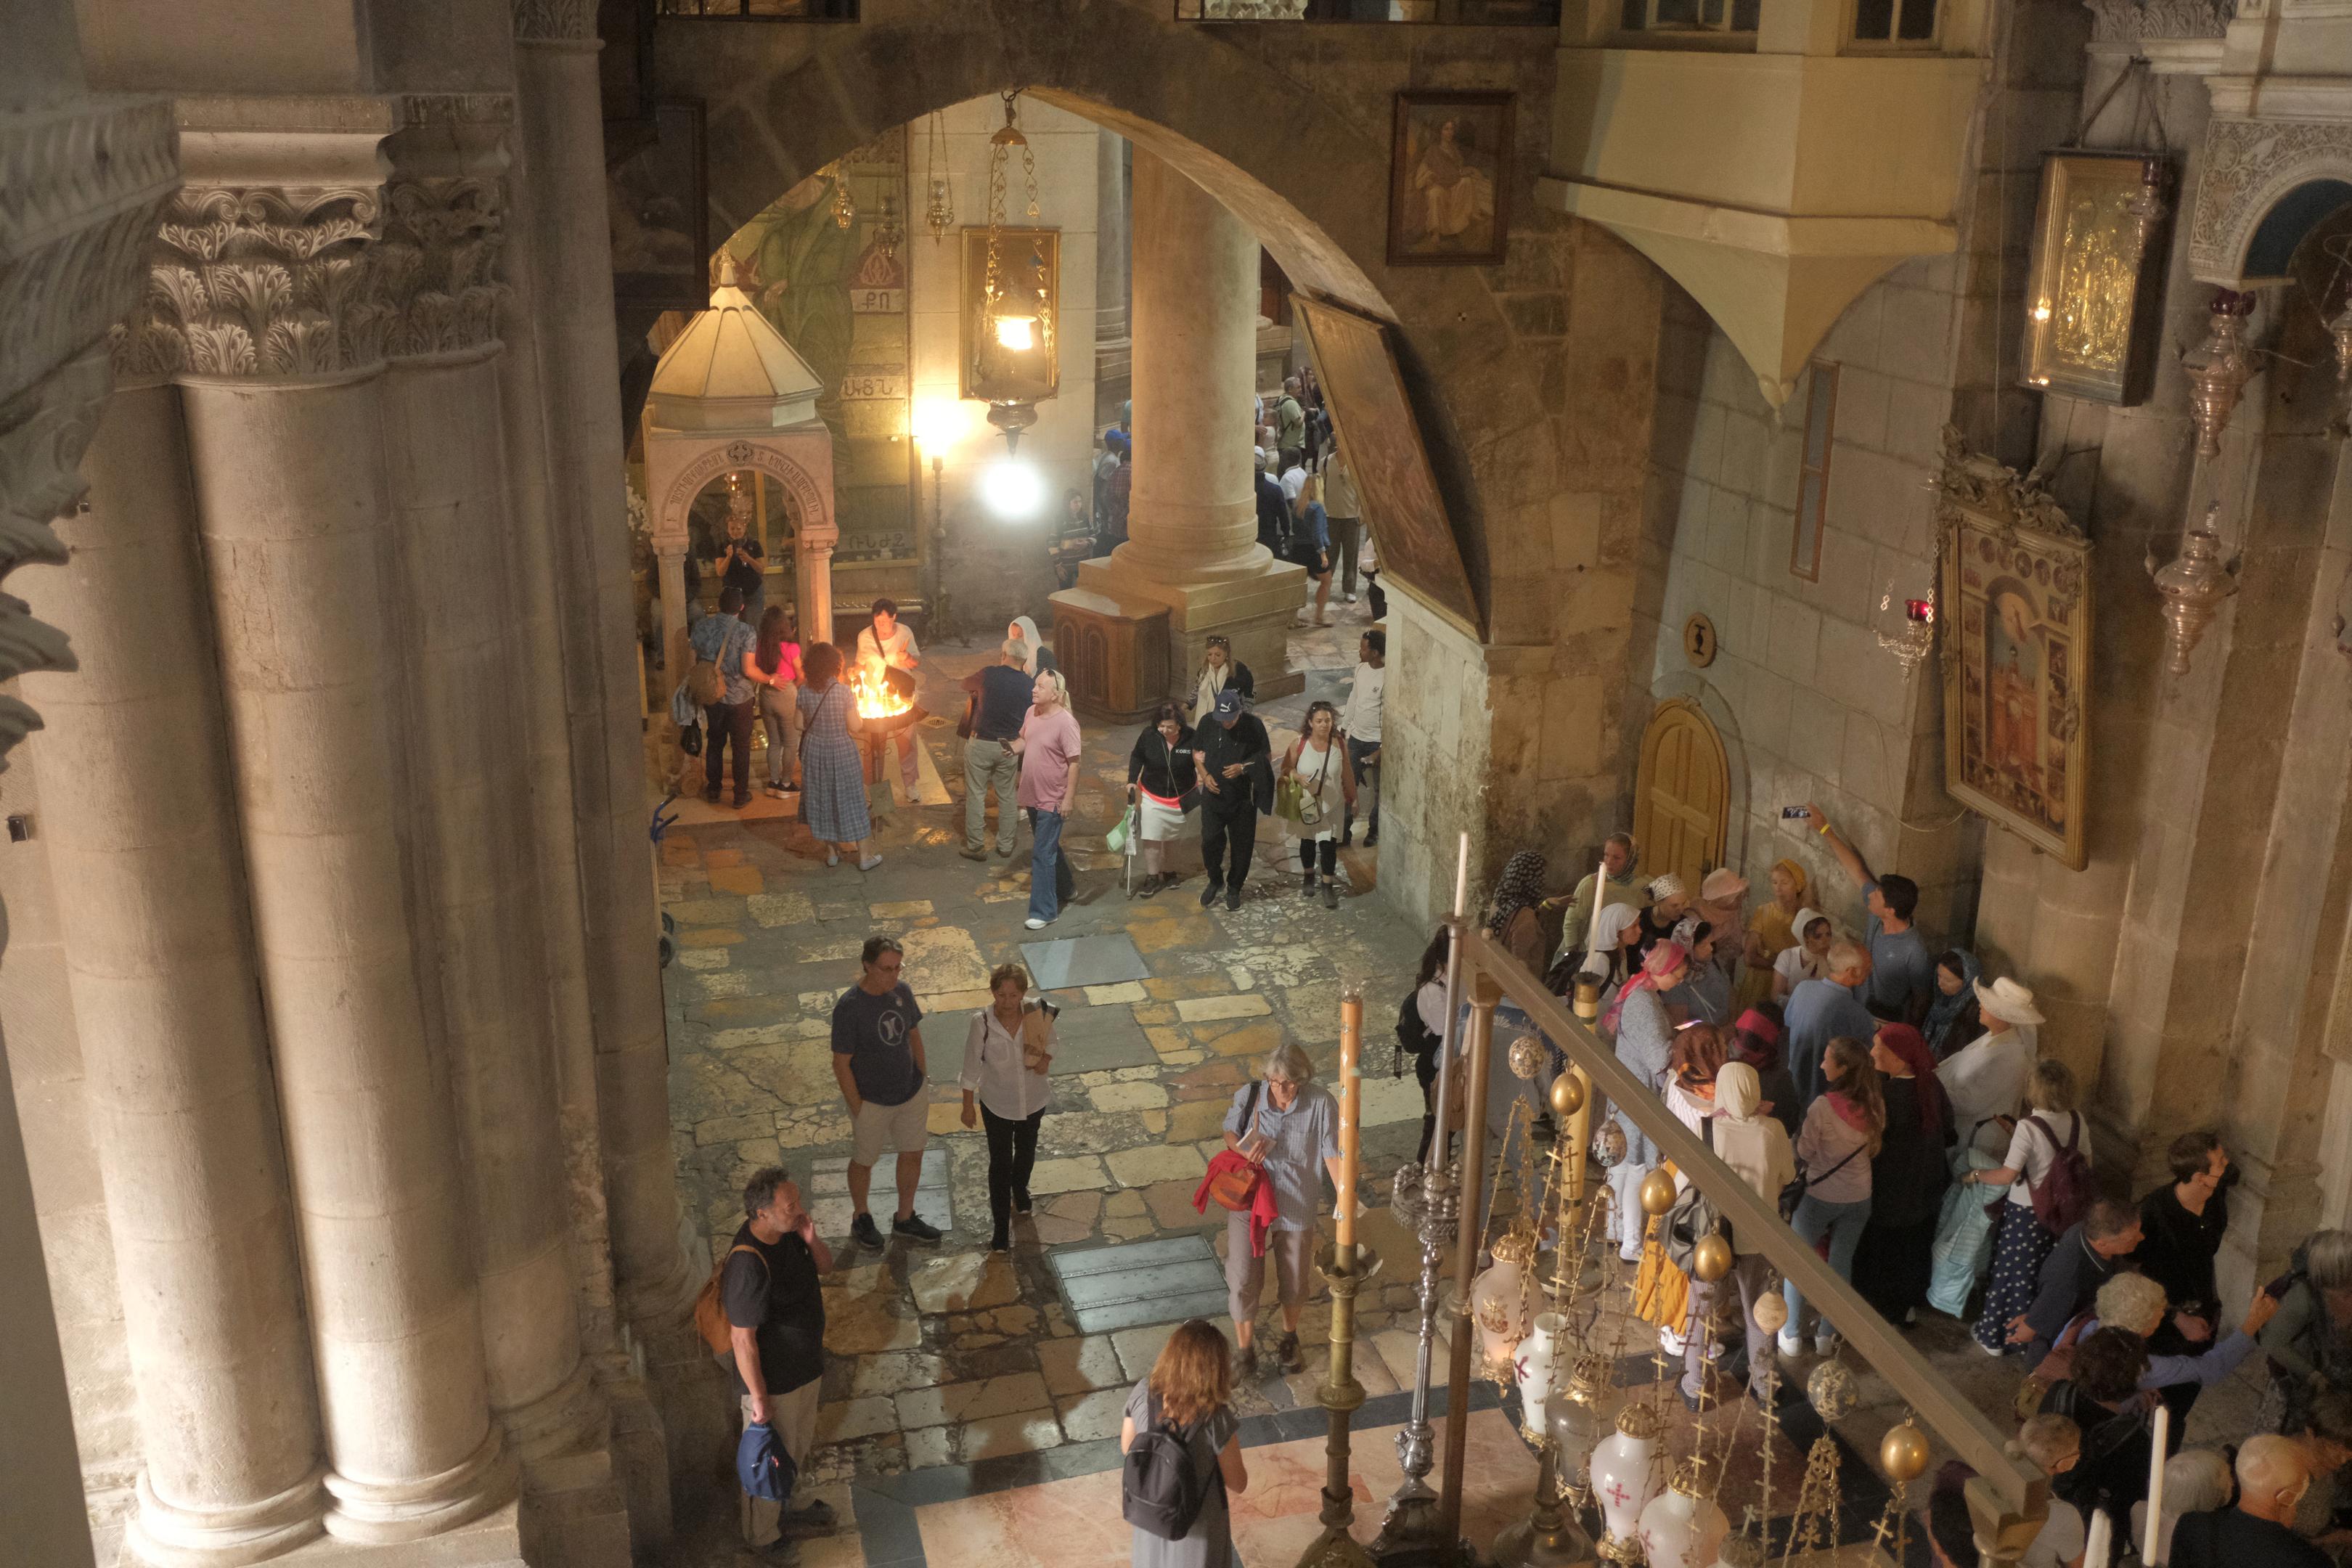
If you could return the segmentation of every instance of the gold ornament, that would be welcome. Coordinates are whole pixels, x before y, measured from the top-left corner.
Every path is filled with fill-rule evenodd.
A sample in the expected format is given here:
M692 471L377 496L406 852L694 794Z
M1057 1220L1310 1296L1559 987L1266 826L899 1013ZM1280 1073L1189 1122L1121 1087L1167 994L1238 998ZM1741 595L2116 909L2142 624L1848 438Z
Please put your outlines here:
M1658 1413L1647 1404L1636 1403L1627 1405L1618 1415L1615 1421L1616 1430L1636 1440L1655 1441L1659 1436L1663 1426Z
M1652 1215L1662 1215L1673 1207L1677 1194L1674 1179L1662 1170L1653 1170L1643 1177L1638 1190L1639 1200L1643 1212Z
M1777 1288L1757 1297L1753 1309L1753 1315L1759 1326L1768 1333L1776 1334L1788 1321L1789 1312L1785 1299Z
M1591 1142L1591 1152L1595 1161L1605 1169L1616 1167L1626 1159L1628 1152L1628 1140L1620 1123L1613 1119L1602 1123L1594 1132Z
M1554 1113L1562 1118L1573 1116L1586 1104L1586 1096L1582 1081L1572 1072L1563 1074L1554 1080L1549 1091L1549 1102Z
M1821 1362L1807 1379L1808 1401L1825 1422L1834 1422L1849 1415L1858 1403L1859 1390L1851 1371L1833 1359Z
M1532 1081L1544 1061L1546 1053L1540 1042L1532 1036L1521 1036L1511 1042L1507 1054L1508 1068L1514 1076L1523 1081Z
M1882 1441L1880 1455L1881 1466L1889 1478L1899 1484L1907 1483L1924 1474L1931 1456L1930 1445L1925 1435L1914 1422L1907 1418L1904 1423L1889 1430Z
M1700 1281L1712 1284L1724 1279L1731 1270L1734 1261L1732 1247L1720 1234L1712 1234L1698 1239L1694 1247L1692 1260L1692 1275Z

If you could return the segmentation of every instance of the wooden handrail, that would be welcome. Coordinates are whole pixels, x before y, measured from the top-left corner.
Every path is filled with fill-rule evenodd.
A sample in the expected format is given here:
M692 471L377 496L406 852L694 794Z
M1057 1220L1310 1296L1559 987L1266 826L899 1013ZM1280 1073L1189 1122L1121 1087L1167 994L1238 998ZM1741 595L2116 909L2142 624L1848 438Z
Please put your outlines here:
M2034 1465L2007 1453L2004 1435L1953 1387L1781 1220L1777 1208L1727 1166L1666 1107L1654 1087L1642 1083L1588 1026L1578 1019L1496 940L1473 926L1464 948L1472 973L1493 978L1506 994L1682 1173L1698 1184L1747 1246L1754 1246L1838 1326L1838 1331L1981 1479L2003 1505L2003 1535L2046 1514L2048 1479ZM1465 1106L1467 1115L1483 1115L1483 1106Z

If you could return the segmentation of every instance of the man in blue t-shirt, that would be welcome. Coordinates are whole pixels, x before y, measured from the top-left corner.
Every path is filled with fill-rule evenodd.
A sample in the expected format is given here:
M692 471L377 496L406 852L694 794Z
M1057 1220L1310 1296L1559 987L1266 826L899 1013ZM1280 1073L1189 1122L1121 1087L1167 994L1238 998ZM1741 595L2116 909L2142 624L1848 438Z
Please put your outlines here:
M928 1131L925 1050L919 1026L923 1015L909 988L899 980L904 955L897 939L877 934L867 939L861 952L861 977L835 1002L831 1026L835 1072L853 1121L853 1150L845 1174L856 1213L851 1235L861 1245L879 1249L885 1243L867 1207L872 1167L887 1144L897 1152L898 1204L892 1234L922 1242L938 1243L942 1232L914 1215L914 1202Z
M1874 876L1857 850L1837 832L1816 804L1808 806L1815 827L1864 899L1869 918L1865 934L1873 968L1860 995L1871 1013L1878 1018L1916 1025L1925 1017L1936 994L1935 957L1913 922L1919 897L1916 881L1898 875Z
M1878 1020L1864 1006L1858 994L1866 985L1869 961L1865 952L1850 942L1839 941L1829 949L1826 977L1804 980L1792 990L1783 1014L1788 1040L1786 1062L1802 1105L1808 1106L1824 1087L1822 1058L1830 1040L1846 1037L1866 1046L1873 1040Z

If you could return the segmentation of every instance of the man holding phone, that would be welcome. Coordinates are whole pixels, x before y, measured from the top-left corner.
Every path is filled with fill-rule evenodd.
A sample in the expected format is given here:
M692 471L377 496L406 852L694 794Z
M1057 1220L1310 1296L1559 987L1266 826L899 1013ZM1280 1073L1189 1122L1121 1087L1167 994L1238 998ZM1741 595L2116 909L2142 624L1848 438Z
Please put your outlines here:
M815 1433L823 1366L825 1312L818 1279L832 1267L832 1257L802 1202L797 1185L782 1167L771 1166L754 1173L743 1191L747 1220L734 1236L721 1278L720 1293L730 1331L732 1366L744 1424L767 1424L805 1478L805 1464ZM754 1548L793 1556L795 1538L828 1533L835 1523L835 1510L823 1500L809 1500L797 1509L745 1496L742 1520L744 1540Z
M1897 875L1875 876L1859 854L1831 824L1817 804L1809 803L1803 811L1864 897L1868 913L1867 942L1872 968L1860 995L1866 1008L1879 1019L1916 1025L1924 1018L1936 993L1935 957L1912 922L1918 900L1918 886L1910 879Z

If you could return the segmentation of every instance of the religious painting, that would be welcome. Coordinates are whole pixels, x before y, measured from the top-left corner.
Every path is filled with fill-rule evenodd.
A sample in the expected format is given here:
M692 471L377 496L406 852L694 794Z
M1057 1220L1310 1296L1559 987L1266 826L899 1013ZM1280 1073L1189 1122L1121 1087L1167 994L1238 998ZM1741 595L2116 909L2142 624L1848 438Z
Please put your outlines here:
M2033 479L1963 450L1948 427L1939 498L1946 737L1946 788L1954 798L2079 870L2087 863L2083 811L2086 779L2084 703L2091 627L2089 542Z
M1365 524L1372 531L1384 584L1402 588L1475 639L1484 637L1482 617L1383 323L1301 296L1293 301L1341 449L1356 481Z
M1503 260L1507 230L1514 95L1506 91L1400 91L1395 100L1387 258L1391 265L1498 265Z
M2066 152L2046 154L2032 237L2022 371L2025 385L2118 406L2143 402L2149 390L2158 331L2171 176L2170 161L2155 153Z
M702 309L709 300L707 260L710 253L705 192L704 110L699 101L671 100L655 106L652 135L608 172L607 210L616 298L627 303Z

